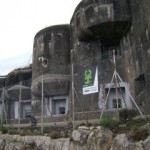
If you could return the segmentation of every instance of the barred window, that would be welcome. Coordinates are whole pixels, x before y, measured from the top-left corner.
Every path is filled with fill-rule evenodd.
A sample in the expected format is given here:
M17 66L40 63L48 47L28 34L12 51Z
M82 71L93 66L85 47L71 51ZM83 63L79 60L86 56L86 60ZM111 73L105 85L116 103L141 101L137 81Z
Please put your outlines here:
M117 108L117 105L118 105L118 108L122 108L121 101L121 99L113 99L112 103L113 101L113 108ZM118 104L117 104L117 103L118 103Z

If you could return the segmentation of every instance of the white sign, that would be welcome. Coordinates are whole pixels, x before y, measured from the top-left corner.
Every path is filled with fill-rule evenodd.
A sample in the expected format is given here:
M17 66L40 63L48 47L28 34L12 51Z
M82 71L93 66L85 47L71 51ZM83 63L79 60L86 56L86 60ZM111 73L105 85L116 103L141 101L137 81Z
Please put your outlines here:
M98 92L98 67L90 67L85 69L84 68L83 75L83 95L90 94Z

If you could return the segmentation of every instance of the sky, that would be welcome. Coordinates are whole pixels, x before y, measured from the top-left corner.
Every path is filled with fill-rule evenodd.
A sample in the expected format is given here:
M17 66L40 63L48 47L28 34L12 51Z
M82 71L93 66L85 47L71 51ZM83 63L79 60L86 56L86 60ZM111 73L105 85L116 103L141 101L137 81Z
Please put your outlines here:
M35 34L42 29L49 26L61 24L65 24L69 23L75 9L81 0L0 0L0 75L5 75L15 69L20 68L27 66L32 62L33 42Z

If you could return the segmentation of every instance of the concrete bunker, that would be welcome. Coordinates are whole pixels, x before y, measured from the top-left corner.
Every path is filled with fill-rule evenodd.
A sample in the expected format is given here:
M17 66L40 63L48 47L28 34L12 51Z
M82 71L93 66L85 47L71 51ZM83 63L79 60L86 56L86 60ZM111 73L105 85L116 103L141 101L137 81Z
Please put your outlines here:
M44 109L44 114L45 122L47 122L47 117L51 117L52 116L57 117L68 114L69 102L70 79L70 29L69 25L58 25L54 26L48 27L40 31L36 34L34 39L33 56L33 64L32 85L32 89L33 97L34 97L32 101L32 110L37 118L40 116L41 108L37 109L37 107L36 106L41 104L42 92L42 83L43 85Z
M30 90L31 85L31 81L32 71L31 67L29 67L25 68L17 69L11 72L7 75L6 82L6 92L5 96L7 101L6 100L7 106L7 110L8 114L7 115L10 122L20 118L21 120L22 121L27 118L27 116L31 114L31 88Z

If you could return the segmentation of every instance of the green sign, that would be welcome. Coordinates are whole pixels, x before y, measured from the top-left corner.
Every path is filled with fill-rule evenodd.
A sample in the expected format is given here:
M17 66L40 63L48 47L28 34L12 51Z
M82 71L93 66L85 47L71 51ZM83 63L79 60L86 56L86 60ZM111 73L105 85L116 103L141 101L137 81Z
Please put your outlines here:
M84 68L82 72L82 77L83 91L83 95L89 94L92 93L98 92L98 69L95 65L95 67L92 67Z
M86 69L88 70L85 70L84 74L84 78L85 84L86 85L88 86L92 84L92 70L90 69Z

